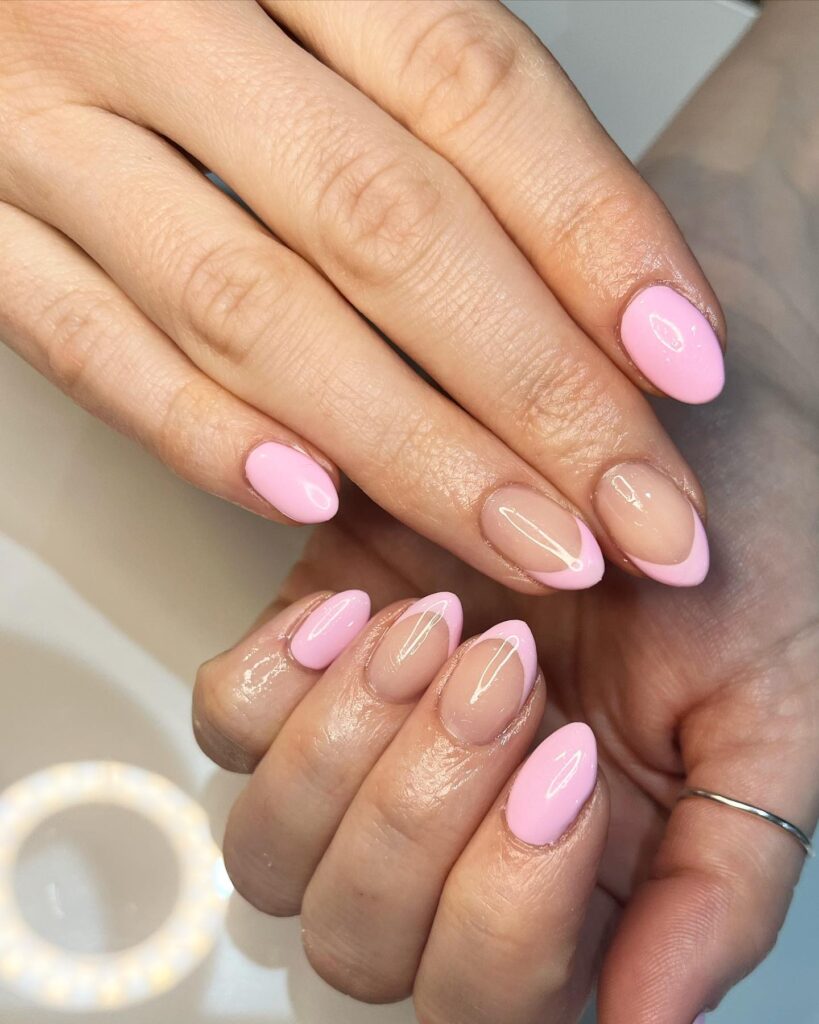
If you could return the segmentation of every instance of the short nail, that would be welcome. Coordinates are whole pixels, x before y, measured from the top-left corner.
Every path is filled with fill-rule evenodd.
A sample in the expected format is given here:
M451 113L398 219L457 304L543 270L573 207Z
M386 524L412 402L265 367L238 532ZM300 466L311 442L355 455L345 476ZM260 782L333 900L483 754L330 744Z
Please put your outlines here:
M440 718L447 731L458 740L467 744L482 745L493 742L518 715L533 687L538 672L536 647L530 628L523 621L511 620L500 624L487 631L464 654L445 685L439 704Z
M507 824L515 836L530 845L541 846L556 842L568 829L593 791L597 775L597 755L595 738L590 728L583 723L571 723L557 730L539 745L524 764L510 791L506 807Z
M666 394L683 402L698 404L710 401L722 391L725 376L723 354L715 332L706 318L692 303L675 290L665 285L653 285L638 293L630 302L623 313L620 329L622 344L637 367L651 382Z
M422 599L409 606L391 626L374 652L368 667L368 679L374 691L387 700L398 701L408 700L416 696L428 686L446 660L454 651L460 641L463 622L462 606L456 595L446 592L440 592Z
M598 544L586 525L578 518L547 497L523 485L508 485L494 492L486 501L481 513L481 524L484 535L495 548L537 581L554 588L573 590L591 587L601 579L604 569L603 557Z
M310 613L291 639L290 648L293 657L304 667L318 670L326 668L356 637L369 619L371 604L367 594L358 590L348 590L332 596Z
M671 586L693 586L702 582L709 569L709 548L703 525L694 507L670 479L654 468L644 463L625 463L614 467L605 474L595 491L594 502L598 515L614 541L633 563L649 577Z
M332 480L327 472L313 459L302 451L284 444L273 442L265 442L252 450L248 456L245 465L245 476L257 493L279 511L293 520L302 523L317 523L329 520L336 514L338 507L338 495Z

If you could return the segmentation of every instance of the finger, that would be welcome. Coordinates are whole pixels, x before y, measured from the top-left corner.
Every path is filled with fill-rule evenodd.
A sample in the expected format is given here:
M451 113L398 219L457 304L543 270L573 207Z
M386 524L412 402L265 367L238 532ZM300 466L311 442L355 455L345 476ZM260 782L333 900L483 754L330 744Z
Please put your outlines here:
M702 798L688 798L676 804L649 878L633 895L604 964L599 993L600 1024L689 1024L718 1003L725 992L763 959L775 941L804 861L804 851L793 837L772 823ZM819 797L809 775L815 764L815 716L805 715L801 699L792 706L803 713L790 715L773 674L760 684L755 700L738 702L736 689L701 705L685 722L681 739L689 786L712 790L774 812L810 833L819 810Z
M423 690L429 685L460 639L462 617L459 600L453 594L439 593L409 605L404 603L381 612L342 657L333 663L289 718L234 807L229 820L224 845L225 863L238 892L260 909L279 915L298 913L306 886L361 783L406 719ZM296 635L291 647L299 653L305 632Z
M426 694L361 787L308 886L302 906L303 942L314 969L337 988L366 1001L388 1002L409 994L446 875L532 740L543 709L544 689L538 672L533 638L523 622L506 622L461 648Z
M608 523L602 523L591 498L602 476L611 466L645 460L701 505L694 478L640 393L577 326L461 175L352 87L315 61L253 6L163 5L163 33L147 58L123 51L121 72L113 85L99 69L83 68L102 91L105 104L171 138L219 173L287 244L316 264L343 293L484 425L551 481L606 538L608 555L627 565L625 554L641 558L643 572L656 562L642 552L624 549ZM491 506L483 527L491 545L506 543L507 524ZM226 73L223 40L227 31L241 62L233 69L236 87L221 89ZM695 537L690 514L665 563L672 563ZM180 49L201 72L195 77L177 74ZM240 85L246 67L255 68L252 82Z
M221 767L234 771L250 772L261 759L291 713L319 677L321 670L333 661L355 638L368 619L370 606L368 595L356 589L336 594L313 594L286 607L274 604L271 614L236 645L203 665L198 672L193 695L193 722L196 738L204 752Z
M506 798L498 801L456 863L447 879L415 984L414 997L419 1019L432 1024L495 1024L500 1020L526 1024L567 1024L576 1020L587 998L596 951L592 948L577 949L580 943L598 942L613 912L611 903L595 902L593 927L586 921L596 883L598 863L606 841L608 802L605 786L597 784L597 761L594 737L587 725L575 722L558 729L540 744L516 777Z
M36 143L14 151L19 173L6 183L27 182L16 198L79 242L206 373L236 395L310 439L320 440L332 458L383 507L493 577L531 593L543 593L543 584L572 589L597 583L603 571L602 555L591 533L556 490L486 429L416 375L307 263L277 242L254 219L194 171L169 145L144 130L102 111L84 109L56 120ZM514 559L517 549L497 550L487 543L481 512L487 493L502 497L511 491L535 510L544 527L527 542L533 559ZM59 191L45 187L42 168L64 166L67 186ZM247 474L276 482L278 467L252 461ZM151 216L134 197L151 195ZM102 181L97 174L102 163L108 170Z
M196 368L133 304L88 256L58 232L18 209L0 201L0 278L3 282L3 300L0 304L0 334L11 347L86 409L139 442L180 476L201 488L278 522L314 522L331 517L337 508L336 471L326 457L285 427L235 397ZM264 456L291 470L289 481L265 489L247 468Z
M566 76L535 35L500 4L454 0L365 4L351 0L323 4L286 0L261 0L263 6L313 51L462 171L578 324L634 382L687 402L708 402L720 392L725 375L718 336L724 338L724 324L718 301L666 208L600 126Z

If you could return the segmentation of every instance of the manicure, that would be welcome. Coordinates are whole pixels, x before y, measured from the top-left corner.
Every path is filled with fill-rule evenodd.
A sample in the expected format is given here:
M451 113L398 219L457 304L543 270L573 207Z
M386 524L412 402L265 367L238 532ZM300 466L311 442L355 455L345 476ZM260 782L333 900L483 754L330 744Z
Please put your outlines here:
M653 285L638 293L627 306L622 316L620 333L623 346L639 370L664 393L683 402L699 404L711 401L722 391L725 377L723 353L715 332L706 318L692 303L670 287L663 285Z
M557 730L539 745L524 764L510 791L506 807L506 817L509 828L516 837L529 845L542 846L556 842L569 828L594 789L597 775L597 755L594 735L585 723L572 723Z
M538 671L536 647L530 628L523 621L511 620L496 626L485 633L464 654L445 685L439 704L439 715L444 726L455 739L470 745L485 745L496 739L517 716L534 686Z
M274 442L265 442L252 450L246 459L245 474L248 481L255 491L280 512L296 522L305 523L319 523L331 519L338 510L338 495L332 480L327 472L313 459L305 453L288 445Z
M358 590L348 590L332 596L309 614L291 639L290 650L294 658L304 667L319 670L324 669L342 653L360 632L369 618L371 604L367 594Z
M693 586L702 582L709 569L709 548L703 525L693 506L669 478L649 465L642 463L625 463L612 468L602 479L594 495L595 508L614 541L633 563L649 577L671 586Z
M508 485L494 492L485 502L481 515L481 524L484 535L495 548L537 581L558 589L576 590L593 586L601 579L604 569L603 557L596 540L583 522L549 498L523 485Z
M440 592L429 596L409 606L389 629L374 652L368 667L369 682L375 692L385 699L398 702L410 700L424 690L431 682L448 657L452 654L460 642L463 620L462 606L457 596L447 592Z

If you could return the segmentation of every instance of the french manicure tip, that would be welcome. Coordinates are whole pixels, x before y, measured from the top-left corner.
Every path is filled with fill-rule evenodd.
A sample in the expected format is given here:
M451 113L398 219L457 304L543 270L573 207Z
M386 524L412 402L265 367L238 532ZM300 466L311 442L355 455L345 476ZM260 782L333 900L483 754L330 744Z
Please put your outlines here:
M533 634L527 623L521 620L508 620L494 626L481 635L480 640L496 639L506 641L514 646L523 667L524 683L521 705L525 702L534 685L538 671L537 649Z
M444 622L448 631L448 656L452 655L459 644L463 629L463 609L460 599L453 592L438 592L420 599L408 607L395 622L403 621L412 616L427 613L440 617Z
M691 549L687 557L681 562L674 564L664 564L646 561L632 555L629 556L631 561L649 577L663 584L676 587L693 587L703 582L708 573L710 565L710 552L706 533L699 516L692 506L691 510L693 518L693 539Z
M567 568L551 572L533 572L529 574L539 582L556 589L571 590L587 589L597 584L603 577L605 568L604 557L597 541L585 523L576 519L581 538L581 550L576 560Z

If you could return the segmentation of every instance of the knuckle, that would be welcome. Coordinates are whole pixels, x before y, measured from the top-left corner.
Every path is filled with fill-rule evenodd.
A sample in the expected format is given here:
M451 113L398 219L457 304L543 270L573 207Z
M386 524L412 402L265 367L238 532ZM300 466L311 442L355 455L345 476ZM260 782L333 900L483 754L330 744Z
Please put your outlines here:
M107 297L93 294L79 295L69 291L47 306L42 315L49 340L45 350L48 376L70 397L81 400L85 382L103 349L108 349L122 330L117 311Z
M145 439L147 444L164 464L181 475L189 476L197 469L206 469L212 462L213 447L210 442L220 400L220 390L209 378L196 375L187 379L174 390L161 412L152 435Z
M333 988L363 1002L382 1003L397 1001L409 995L412 983L398 965L385 963L376 951L369 948L365 929L334 924L327 916L327 900L311 882L307 888L301 907L302 942L306 957L317 974ZM365 909L372 913L387 913L388 905L375 907L369 902Z
M438 213L442 200L442 190L427 167L397 151L364 149L351 156L345 155L325 162L316 205L320 248L333 265L346 277L371 285L388 285L401 279L429 254L436 242Z
M573 261L581 258L585 274L593 281L622 282L625 286L633 280L635 266L640 267L646 258L646 240L655 237L658 203L646 189L622 181L619 175L606 171L591 175L585 182L567 185L563 196L553 198L543 213L543 238L558 260Z
M605 376L583 360L556 350L550 357L544 357L520 368L506 397L512 400L516 421L544 456L575 467L596 465L609 449L612 432L623 417L616 401L607 388Z
M289 325L294 321L295 272L291 261L281 257L266 244L219 240L185 256L176 270L180 283L179 305L185 328L218 359L235 367L265 362L275 355L275 346L287 336Z
M482 11L446 3L435 9L430 23L422 24L405 51L399 81L407 97L408 119L412 125L437 138L448 136L484 113L496 113L499 107L511 104L520 78L517 74L521 57L520 41L509 32L499 29L497 18L487 18Z

